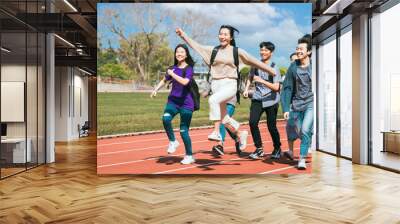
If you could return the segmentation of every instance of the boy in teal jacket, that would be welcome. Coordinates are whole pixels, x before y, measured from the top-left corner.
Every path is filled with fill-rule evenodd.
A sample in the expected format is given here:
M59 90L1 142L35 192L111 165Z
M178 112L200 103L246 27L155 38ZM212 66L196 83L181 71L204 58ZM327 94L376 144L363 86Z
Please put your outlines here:
M311 62L310 58L311 54L311 35L306 35L298 40L298 45L296 49L297 60L292 63L288 69L282 88L281 100L284 116L284 118L288 120L287 125L295 126L296 132L297 134L294 135L288 132L288 141L293 141L299 138L301 139L300 150L300 158L298 162L298 169L306 169L306 159L311 143L313 132L314 110L313 106L314 102L314 94L312 91L312 79ZM288 157L292 157L294 152L290 151L287 153Z

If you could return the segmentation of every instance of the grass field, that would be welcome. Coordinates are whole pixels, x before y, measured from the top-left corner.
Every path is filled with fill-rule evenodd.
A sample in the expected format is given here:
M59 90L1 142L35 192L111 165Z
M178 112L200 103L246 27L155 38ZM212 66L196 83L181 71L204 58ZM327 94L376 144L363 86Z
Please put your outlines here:
M150 99L150 93L98 93L98 136L117 134L130 133L143 131L162 130L163 127L161 119L168 95L167 93L158 93L156 98ZM192 119L191 127L205 126L213 124L208 119L208 98L201 98L201 109L195 112ZM241 122L248 121L250 104L250 100L241 98L241 105L237 105L234 117ZM179 114L174 119L173 124L174 128L179 128ZM281 108L279 107L278 118L282 118ZM265 115L261 118L265 120Z

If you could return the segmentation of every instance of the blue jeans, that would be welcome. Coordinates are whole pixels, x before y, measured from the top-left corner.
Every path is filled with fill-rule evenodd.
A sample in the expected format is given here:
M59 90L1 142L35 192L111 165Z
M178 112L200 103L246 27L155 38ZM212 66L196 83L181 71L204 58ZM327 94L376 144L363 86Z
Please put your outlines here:
M293 141L299 137L301 139L300 150L300 155L305 158L308 154L308 151L311 145L312 138L313 132L314 112L313 107L313 103L310 103L304 111L290 111L286 129L288 136L288 140ZM296 133L293 133L293 131L288 131L294 129Z
M180 113L180 134L185 146L186 155L192 155L192 149L191 140L189 134L189 129L192 117L193 112L190 110L182 108L177 108L175 105L171 104L167 104L165 108L164 113L162 119L164 127L165 130L168 137L169 141L175 141L175 137L172 126L172 121L176 114Z
M235 111L235 106L231 104L227 103L229 104L226 104L226 108L227 114L231 117L232 117ZM220 126L220 133L222 141L223 144L225 139L226 134L225 127L222 123ZM235 134L229 132L229 130L227 130L231 137L233 138L236 136L231 136Z

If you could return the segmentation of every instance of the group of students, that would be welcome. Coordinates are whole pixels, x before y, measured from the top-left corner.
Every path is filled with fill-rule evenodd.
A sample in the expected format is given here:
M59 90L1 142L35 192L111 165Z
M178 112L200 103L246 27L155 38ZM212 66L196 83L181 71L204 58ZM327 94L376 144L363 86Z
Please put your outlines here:
M180 134L185 146L185 155L181 163L190 164L195 162L189 132L192 115L195 110L195 99L189 87L193 79L193 70L194 62L189 52L187 44L202 57L204 61L210 68L209 72L211 83L210 91L206 91L201 94L205 97L209 95L209 118L214 124L212 133L208 135L208 139L217 143L212 149L217 155L223 155L226 132L230 135L235 142L235 149L239 156L246 147L248 132L240 129L240 124L233 119L236 103L240 100L239 91L239 82L240 78L239 67L241 63L251 66L250 73L242 96L251 98L249 122L251 133L256 150L248 156L252 159L259 159L264 157L263 144L258 125L264 111L267 117L267 126L272 138L274 149L271 155L272 159L279 159L282 153L279 133L276 124L279 102L281 102L285 119L288 119L286 129L288 138L289 150L282 154L293 161L293 143L295 139L301 138L300 157L298 161L298 169L306 169L306 158L310 147L313 130L313 95L311 81L311 35L306 35L299 39L295 55L288 69L283 82L278 68L271 59L275 48L274 44L270 42L262 42L259 46L261 61L255 58L242 49L236 47L234 35L238 30L228 24L220 27L218 36L220 45L216 47L201 45L191 38L180 28L176 28L176 33L186 44L178 44L175 49L174 65L168 69L165 76L151 93L151 97L156 96L158 90L168 83L172 82L172 88L162 118L163 124L169 140L168 153L174 153L179 145L174 134L171 122L179 112L181 118L180 125ZM250 92L249 88L253 82L256 90Z

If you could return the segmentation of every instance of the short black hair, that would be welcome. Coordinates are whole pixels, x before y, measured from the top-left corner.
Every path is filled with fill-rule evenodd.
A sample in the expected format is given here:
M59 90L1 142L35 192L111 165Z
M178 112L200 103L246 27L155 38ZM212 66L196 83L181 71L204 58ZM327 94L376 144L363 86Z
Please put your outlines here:
M296 53L292 53L289 58L290 60L294 55L295 57Z
M306 34L298 40L298 44L302 44L303 43L307 44L307 51L311 51L312 49L312 36L310 34Z
M271 51L272 53L275 49L275 45L271 42L261 42L259 46L260 48L260 49L264 47Z

